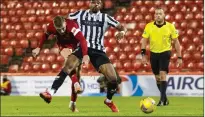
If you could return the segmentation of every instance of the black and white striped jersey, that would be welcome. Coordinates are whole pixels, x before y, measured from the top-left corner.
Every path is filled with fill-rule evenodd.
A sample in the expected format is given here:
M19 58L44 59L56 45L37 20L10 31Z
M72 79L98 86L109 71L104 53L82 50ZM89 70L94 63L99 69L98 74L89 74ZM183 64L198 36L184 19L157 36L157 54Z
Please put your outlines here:
M76 20L80 28L83 33L85 38L86 38L88 47L91 48L99 50L104 51L104 34L106 31L110 26L115 27L117 27L119 24L119 22L117 21L112 17L107 14L99 12L95 13L91 13L90 10L81 10L74 13L70 13L68 16L69 20L70 19Z

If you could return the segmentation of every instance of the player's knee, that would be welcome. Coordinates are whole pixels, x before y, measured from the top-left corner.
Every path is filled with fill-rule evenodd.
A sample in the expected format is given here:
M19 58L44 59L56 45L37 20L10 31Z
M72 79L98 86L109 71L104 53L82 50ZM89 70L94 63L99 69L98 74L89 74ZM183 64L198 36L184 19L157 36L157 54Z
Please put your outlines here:
M108 82L115 83L117 83L117 76L115 75L109 75L108 78Z
M166 81L166 77L167 73L166 71L160 71L160 77L161 81Z
M72 68L68 66L64 66L63 69L64 72L68 74L71 74Z

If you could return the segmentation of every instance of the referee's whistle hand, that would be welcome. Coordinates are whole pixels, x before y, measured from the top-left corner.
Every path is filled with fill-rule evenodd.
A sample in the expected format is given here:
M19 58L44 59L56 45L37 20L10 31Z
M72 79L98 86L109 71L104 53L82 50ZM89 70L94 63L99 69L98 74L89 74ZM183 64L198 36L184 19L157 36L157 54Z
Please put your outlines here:
M82 63L88 65L90 60L90 59L88 55L84 55L82 61Z
M182 59L177 59L177 68L182 66Z
M147 65L148 64L147 60L145 56L142 56L142 64Z

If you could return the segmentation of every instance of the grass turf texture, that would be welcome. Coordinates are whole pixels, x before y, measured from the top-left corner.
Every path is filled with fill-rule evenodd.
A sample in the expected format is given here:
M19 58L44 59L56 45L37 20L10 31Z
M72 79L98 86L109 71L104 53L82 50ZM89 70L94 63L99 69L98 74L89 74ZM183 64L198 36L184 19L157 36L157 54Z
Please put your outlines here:
M145 97L114 97L114 101L117 105L120 111L119 113L112 113L110 109L104 105L103 100L104 102L104 97L79 97L78 99L77 106L80 112L76 113L71 112L68 108L69 100L70 102L70 97L53 97L53 101L49 104L45 103L40 97L22 96L8 96L4 97L1 97L1 116L203 116L203 97L169 97L170 102L170 106L158 107L153 113L149 114L142 113L139 107L139 101ZM157 103L159 98L157 97L152 97L156 102Z

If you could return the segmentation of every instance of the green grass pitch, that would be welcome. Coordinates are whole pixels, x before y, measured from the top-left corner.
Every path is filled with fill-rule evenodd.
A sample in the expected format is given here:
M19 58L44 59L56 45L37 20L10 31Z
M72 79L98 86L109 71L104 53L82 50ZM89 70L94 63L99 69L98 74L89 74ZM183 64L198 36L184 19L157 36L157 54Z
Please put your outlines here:
M153 113L149 114L145 114L139 110L139 101L145 97L114 97L113 99L114 101L117 105L120 111L119 113L112 113L110 109L105 106L103 102L104 101L104 97L79 97L78 99L77 106L80 112L76 113L72 113L68 108L69 100L70 102L70 97L61 97L55 96L50 104L45 103L40 97L34 96L36 97L30 96L4 96L6 97L1 97L1 116L203 116L203 97L169 97L170 103L170 105L168 106L161 107L157 107L155 111ZM159 97L151 97L157 102L158 102Z

